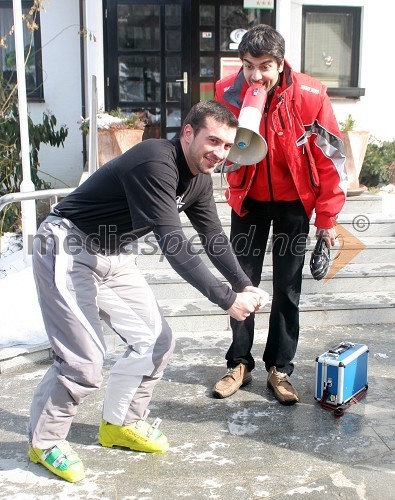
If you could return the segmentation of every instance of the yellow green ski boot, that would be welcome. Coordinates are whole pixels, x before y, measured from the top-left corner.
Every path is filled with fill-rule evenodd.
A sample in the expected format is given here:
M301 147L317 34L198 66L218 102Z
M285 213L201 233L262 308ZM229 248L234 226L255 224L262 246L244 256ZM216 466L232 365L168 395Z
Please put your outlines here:
M153 453L164 453L170 448L166 437L158 428L162 419L157 418L151 425L144 420L140 420L129 425L125 426L120 426L114 425L103 420L100 426L98 440L101 445L107 447L119 446L128 448L132 450Z
M29 458L34 463L40 463L54 474L69 482L77 482L85 478L84 468L81 460L77 453L73 450L67 441L62 441L50 449L42 450L29 446Z

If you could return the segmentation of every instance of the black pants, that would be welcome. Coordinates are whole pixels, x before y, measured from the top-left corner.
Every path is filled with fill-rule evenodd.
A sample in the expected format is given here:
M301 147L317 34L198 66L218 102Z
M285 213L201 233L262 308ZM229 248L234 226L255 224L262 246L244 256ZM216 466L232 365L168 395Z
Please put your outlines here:
M302 279L302 272L306 249L306 243L309 230L309 222L301 201L283 202L260 202L247 198L244 205L249 212L246 216L240 217L233 210L231 216L231 241L241 266L252 282L254 286L258 286L261 280L261 276L271 223L273 223L272 257L273 261L273 291L268 336L263 358L267 371L274 365L279 371L291 375L294 366L292 362L296 352L299 334L299 303ZM233 341L226 355L227 367L234 367L241 363L246 364L251 371L256 364L251 354L254 337L255 318L253 314L242 322L231 319Z

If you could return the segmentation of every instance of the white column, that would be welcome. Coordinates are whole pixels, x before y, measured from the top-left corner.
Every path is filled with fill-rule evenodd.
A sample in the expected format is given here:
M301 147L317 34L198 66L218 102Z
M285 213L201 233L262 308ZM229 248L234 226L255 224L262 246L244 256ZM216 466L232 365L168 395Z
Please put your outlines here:
M26 192L35 191L35 187L31 179L30 160L29 154L30 150L28 127L27 100L26 93L25 67L24 54L23 26L21 0L13 0L13 7L15 42L16 63L17 75L18 101L21 144L21 153L23 180L20 188L21 192ZM23 247L23 257L25 264L31 263L31 255L29 255L28 248L29 235L34 236L36 229L36 208L34 200L21 202L22 208L22 225Z
M288 52L291 42L291 0L277 0L276 9L276 28L281 34L284 38L286 43L286 52Z
M295 71L300 71L301 65L301 48L302 26L302 12L303 2L300 0L277 0L276 19L276 29L281 33L285 40L285 57Z
M102 0L90 0L85 2L84 9L84 18L85 26L88 31L88 35L85 40L85 85L87 93L86 102L91 102L92 97L91 92L91 86L92 76L95 75L97 79L97 106L99 111L103 111L105 107L104 91L106 83L104 80L104 43L102 5ZM95 37L95 41L91 40L89 36L92 33Z

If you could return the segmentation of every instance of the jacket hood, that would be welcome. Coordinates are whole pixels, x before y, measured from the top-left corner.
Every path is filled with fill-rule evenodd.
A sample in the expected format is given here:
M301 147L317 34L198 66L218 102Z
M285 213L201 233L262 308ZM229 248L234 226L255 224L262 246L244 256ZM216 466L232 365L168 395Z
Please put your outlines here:
M231 105L239 109L242 107L243 102L244 98L248 85L245 79L243 71L242 72L242 68L237 75L235 80L234 80L233 84L226 89L223 95L223 99ZM234 77L234 74L229 77L230 84Z

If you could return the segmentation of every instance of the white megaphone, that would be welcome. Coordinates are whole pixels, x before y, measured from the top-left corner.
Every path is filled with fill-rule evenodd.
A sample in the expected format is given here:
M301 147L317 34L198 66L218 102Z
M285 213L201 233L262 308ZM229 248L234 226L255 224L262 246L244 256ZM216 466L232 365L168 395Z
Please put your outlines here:
M234 144L231 148L226 161L218 170L221 172L231 172L237 170L243 165L251 165L259 162L267 155L267 144L265 140L261 135L259 131L262 116L267 97L267 93L263 85L259 84L255 84L248 88L243 103L238 120L239 126L236 135Z

